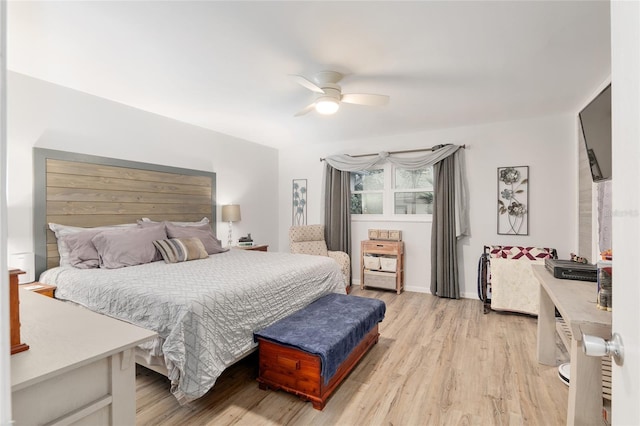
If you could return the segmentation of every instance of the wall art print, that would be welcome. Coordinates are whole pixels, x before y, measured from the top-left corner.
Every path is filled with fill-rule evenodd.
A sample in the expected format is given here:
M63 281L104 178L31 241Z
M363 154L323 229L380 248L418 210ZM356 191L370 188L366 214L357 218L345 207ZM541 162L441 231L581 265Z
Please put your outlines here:
M307 179L293 179L292 196L292 225L307 225Z
M529 207L528 194L528 166L515 166L511 167L498 167L498 202L497 233L505 235L528 235L528 211Z

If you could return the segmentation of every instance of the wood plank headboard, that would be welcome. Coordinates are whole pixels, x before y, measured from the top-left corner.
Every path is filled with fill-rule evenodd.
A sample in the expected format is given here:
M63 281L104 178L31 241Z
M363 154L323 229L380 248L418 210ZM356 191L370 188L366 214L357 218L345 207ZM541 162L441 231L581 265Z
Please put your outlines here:
M216 177L215 173L52 150L34 147L34 245L36 278L45 270L58 265L59 257L55 235L48 227L48 222L84 227L91 227L134 222L143 217L158 221L166 220L177 221L197 221L207 216L216 232Z

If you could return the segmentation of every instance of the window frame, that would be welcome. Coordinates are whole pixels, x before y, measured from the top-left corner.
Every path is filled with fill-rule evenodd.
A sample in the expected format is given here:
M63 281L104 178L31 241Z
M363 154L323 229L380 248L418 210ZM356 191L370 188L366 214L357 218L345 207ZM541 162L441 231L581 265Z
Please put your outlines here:
M376 166L371 170L383 169L384 183L382 192L383 196L383 214L357 214L351 213L351 220L357 222L414 222L425 223L432 222L433 214L395 214L395 192L420 192L429 191L433 192L434 188L428 189L423 188L417 189L395 189L395 172L396 168L402 169L402 167L398 167L390 163L385 163L382 167ZM381 191L351 191L354 193L379 192Z
M356 191L352 190L350 191L351 195L356 194L382 194L382 201L383 213L385 210L385 201L386 179L386 169L383 167L376 167L368 170L373 171L378 170L382 170L383 180L383 185L382 189ZM363 214L354 214L360 216L382 216L379 214L367 214L361 213ZM351 215L354 216L353 212ZM359 172L354 172L357 173ZM351 181L350 184L351 186Z

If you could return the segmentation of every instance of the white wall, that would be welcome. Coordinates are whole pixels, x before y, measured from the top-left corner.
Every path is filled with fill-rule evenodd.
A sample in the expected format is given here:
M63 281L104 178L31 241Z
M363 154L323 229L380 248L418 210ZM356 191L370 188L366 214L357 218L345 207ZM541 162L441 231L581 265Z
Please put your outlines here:
M339 153L353 154L429 147L443 143L467 144L465 154L469 185L471 237L461 241L459 251L461 286L460 291L463 297L476 298L477 262L485 244L494 244L553 247L557 249L560 257L565 258L577 250L577 140L575 115L562 115L517 121L456 128L435 131L375 138L367 141L346 141L342 143L281 150L279 163L280 246L284 251L288 246L287 230L291 224L291 180L299 178L308 178L308 223L322 223L321 196L324 165L318 158ZM406 248L406 275L405 286L408 291L429 292L430 270L430 222L371 222L353 223L352 235L353 247L354 283L359 283L359 242L367 238L367 228L402 229ZM497 167L529 165L529 236L497 235L496 227L497 203Z
M217 172L218 205L236 201L242 208L242 221L234 225L234 237L251 232L256 242L270 244L270 250L288 250L287 230L291 224L291 187L293 179L308 178L308 223L322 223L321 195L324 165L318 158L338 153L357 153L430 147L442 143L466 144L466 161L469 181L472 236L462 241L460 247L461 295L476 298L476 272L477 260L484 244L505 244L555 247L565 259L577 246L577 177L576 162L577 154L575 116L566 115L375 138L365 141L353 141L277 151L272 149L14 73L9 73L8 184L8 253L33 252L32 207L32 150L33 146ZM365 239L369 228L402 229L406 248L406 288L410 291L429 292L430 222L354 222L352 235L353 245L354 282L358 283L359 242ZM497 167L529 165L530 197L529 236L499 236L496 232ZM218 235L224 238L228 226L218 223Z
M10 347L10 314L9 291L9 280L7 264L7 236L8 228L6 202L6 187L7 179L6 166L8 162L6 136L6 101L7 97L6 84L7 33L6 28L6 2L0 2L0 9L0 346L2 353L0 353L0 425L11 425L12 417L11 386L10 373L10 352L4 348Z
M277 150L136 109L124 105L15 73L8 73L8 217L9 224L8 241L8 253L33 252L32 212L33 184L32 147L39 147L170 166L216 172L218 206L233 202L241 204L242 220L234 224L234 239L251 232L256 243L266 243L277 249L278 204L277 197L278 154ZM227 224L218 223L218 237L226 242ZM220 217L220 206L216 214Z

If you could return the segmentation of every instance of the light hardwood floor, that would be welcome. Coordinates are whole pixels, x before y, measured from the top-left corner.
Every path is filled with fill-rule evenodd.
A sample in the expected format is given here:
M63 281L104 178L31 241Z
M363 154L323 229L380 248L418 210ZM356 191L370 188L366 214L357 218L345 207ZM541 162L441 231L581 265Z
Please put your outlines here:
M387 306L386 317L380 325L380 340L335 391L323 411L314 410L311 404L284 392L259 390L257 382L257 358L255 354L228 369L208 394L186 406L180 406L170 392L168 379L138 366L137 385L137 425L467 425L562 425L566 423L568 388L557 378L557 368L539 365L536 360L536 319L528 316L493 312L483 315L481 301L466 299L456 300L442 299L426 294L405 292L399 295L389 292L355 289L354 295L383 299ZM560 353L559 362L566 354Z

